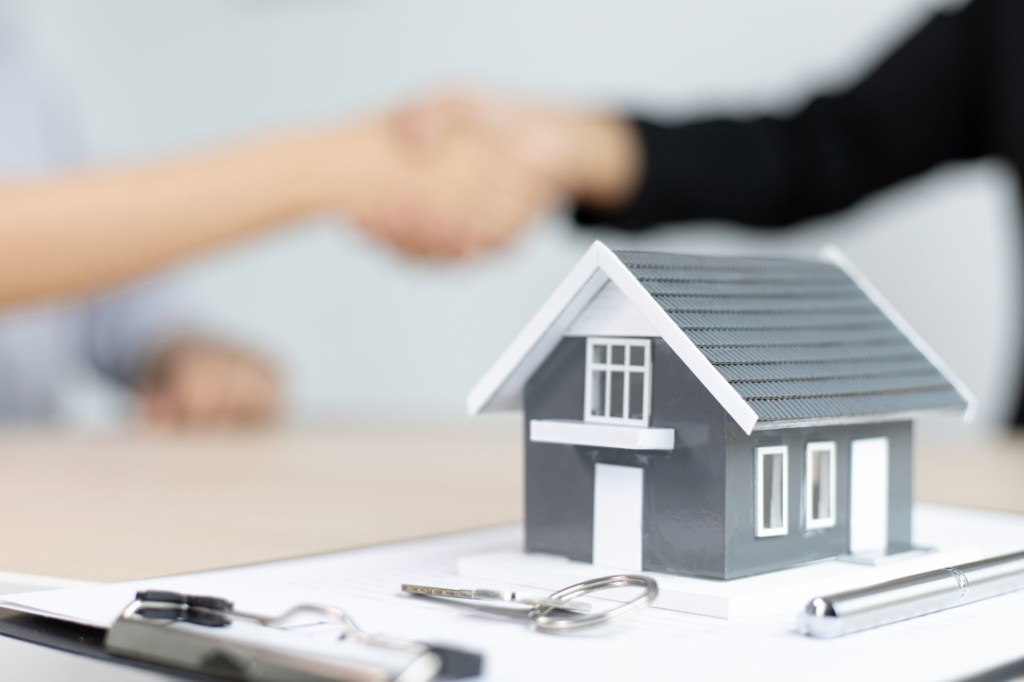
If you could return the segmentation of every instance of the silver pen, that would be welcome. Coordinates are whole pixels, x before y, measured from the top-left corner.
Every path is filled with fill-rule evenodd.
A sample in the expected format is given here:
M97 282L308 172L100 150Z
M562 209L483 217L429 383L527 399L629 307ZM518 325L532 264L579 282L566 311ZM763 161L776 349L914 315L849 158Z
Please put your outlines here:
M868 587L812 599L798 617L798 627L802 633L817 637L834 637L907 619L996 596L1024 588L1024 552L1010 554L910 576Z

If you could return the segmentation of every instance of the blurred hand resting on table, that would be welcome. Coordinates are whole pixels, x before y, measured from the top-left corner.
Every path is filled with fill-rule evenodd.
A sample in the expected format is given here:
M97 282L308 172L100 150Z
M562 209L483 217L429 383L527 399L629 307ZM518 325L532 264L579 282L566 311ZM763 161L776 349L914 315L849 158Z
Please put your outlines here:
M271 423L278 413L281 400L281 382L276 370L267 360L246 349L204 339L183 339L170 344L159 352L152 362L140 388L141 415L146 425L161 428L198 428L266 425Z

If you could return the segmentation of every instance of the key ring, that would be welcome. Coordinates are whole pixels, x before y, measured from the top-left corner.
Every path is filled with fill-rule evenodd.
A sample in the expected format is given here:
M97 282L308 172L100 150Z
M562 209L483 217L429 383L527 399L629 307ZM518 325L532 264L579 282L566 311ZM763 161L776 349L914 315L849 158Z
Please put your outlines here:
M607 611L569 618L548 616L557 606L536 606L528 613L538 631L554 634L559 634L606 624L628 617L649 606L658 595L658 587L655 580L641 575L614 575L589 580L564 588L550 595L552 601L570 599L613 587L636 586L647 588L639 597Z

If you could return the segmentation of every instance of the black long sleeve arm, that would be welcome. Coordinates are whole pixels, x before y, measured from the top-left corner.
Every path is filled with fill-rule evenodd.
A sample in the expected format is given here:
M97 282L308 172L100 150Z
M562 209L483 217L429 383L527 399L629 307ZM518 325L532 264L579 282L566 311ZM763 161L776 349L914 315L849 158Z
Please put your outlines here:
M582 224L601 223L636 229L660 222L719 217L755 225L778 226L844 208L871 192L928 169L945 160L971 158L995 151L997 134L991 128L1000 121L992 114L1000 108L991 96L1002 77L993 54L1001 42L993 35L1008 6L1019 19L1024 2L1000 0L979 0L958 13L938 15L876 68L867 78L843 94L816 98L800 112L788 118L767 117L749 121L715 120L668 127L637 121L647 160L643 183L631 204L615 214L592 213L581 207L577 217ZM1019 21L1014 43L1024 41ZM1008 121L1004 124L1024 129L1024 121Z

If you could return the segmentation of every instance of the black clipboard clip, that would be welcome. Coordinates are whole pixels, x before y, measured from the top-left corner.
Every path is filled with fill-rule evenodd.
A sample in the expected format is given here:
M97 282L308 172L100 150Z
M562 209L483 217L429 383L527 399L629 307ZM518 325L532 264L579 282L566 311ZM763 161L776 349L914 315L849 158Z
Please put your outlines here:
M219 598L150 590L139 592L104 637L104 648L111 654L226 679L257 682L428 682L479 674L482 660L479 655L455 649L369 635L359 630L345 612L332 606L301 604L278 616L263 616L235 610L233 602ZM315 616L317 623L335 623L341 627L340 637L327 639L286 627L302 615Z

